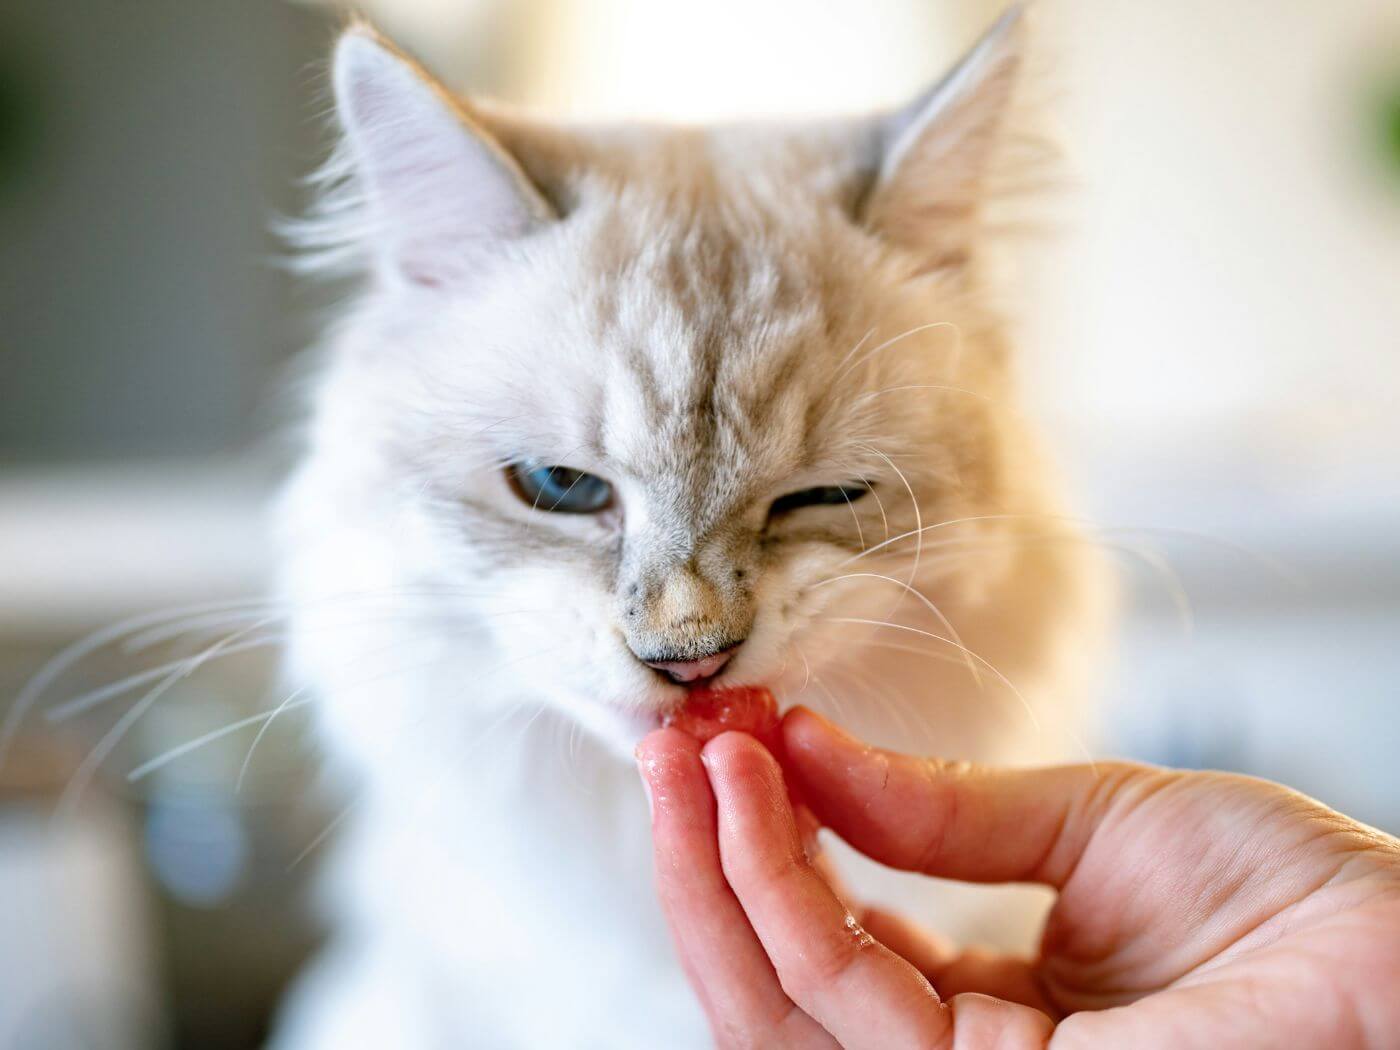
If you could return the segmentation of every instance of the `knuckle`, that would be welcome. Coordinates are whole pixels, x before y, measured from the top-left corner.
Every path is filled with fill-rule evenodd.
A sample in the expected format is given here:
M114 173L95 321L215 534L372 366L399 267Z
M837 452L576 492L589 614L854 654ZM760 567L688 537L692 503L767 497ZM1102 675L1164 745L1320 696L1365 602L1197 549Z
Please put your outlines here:
M864 953L877 942L849 914L841 931L815 940L778 967L779 978L784 991L797 1002L811 1002L814 996L828 991L842 982Z

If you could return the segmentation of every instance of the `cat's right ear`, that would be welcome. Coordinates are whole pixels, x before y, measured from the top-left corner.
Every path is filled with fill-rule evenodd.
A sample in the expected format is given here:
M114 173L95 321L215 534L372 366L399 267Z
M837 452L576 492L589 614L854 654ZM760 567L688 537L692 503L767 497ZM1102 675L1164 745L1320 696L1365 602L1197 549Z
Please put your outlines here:
M861 217L868 226L907 248L925 270L954 269L964 265L972 252L977 217L986 195L988 173L1003 120L1022 66L1025 37L1021 4L1012 4L952 70L913 103L878 121L878 173L864 202Z
M555 217L551 207L514 160L431 75L365 26L356 26L343 33L334 52L333 75L336 107L371 218L369 233L376 242L370 247L385 277L429 287L464 280L504 240L520 236Z

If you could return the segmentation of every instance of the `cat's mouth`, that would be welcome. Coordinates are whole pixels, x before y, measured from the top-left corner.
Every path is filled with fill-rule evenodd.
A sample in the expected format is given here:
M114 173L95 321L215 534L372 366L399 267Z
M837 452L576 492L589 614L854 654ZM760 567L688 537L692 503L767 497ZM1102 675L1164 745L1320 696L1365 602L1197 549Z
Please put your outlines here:
M601 722L604 733L630 749L649 733L668 725L685 725L692 712L710 710L718 702L733 696L744 702L740 705L746 710L751 706L748 698L762 694L771 708L773 719L777 717L777 706L767 686L727 682L717 687L711 677L685 684L683 690L674 690L674 697L662 707L646 709L612 703L602 704ZM742 724L732 728L746 728Z

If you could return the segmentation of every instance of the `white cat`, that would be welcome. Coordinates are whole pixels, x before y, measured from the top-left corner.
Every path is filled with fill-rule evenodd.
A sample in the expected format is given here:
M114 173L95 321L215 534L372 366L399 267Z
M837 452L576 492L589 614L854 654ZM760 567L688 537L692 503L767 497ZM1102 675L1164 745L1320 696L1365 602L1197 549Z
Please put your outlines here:
M345 141L340 183L307 237L327 260L364 267L363 289L335 331L315 384L308 450L283 503L285 596L294 606L291 670L318 694L320 742L353 787L328 868L334 939L287 1004L277 1045L284 1048L677 1047L709 1042L653 901L648 820L630 749L697 682L770 685L784 705L807 702L877 741L953 756L1028 760L1061 750L1100 603L1096 562L1059 512L1052 481L1017 406L1012 355L979 276L985 184L1020 61L1014 14L922 99L895 115L807 124L703 128L563 126L457 100L367 27L351 27L335 50L334 85ZM936 887L943 929L996 931L980 910ZM856 887L874 893L870 867L854 872Z

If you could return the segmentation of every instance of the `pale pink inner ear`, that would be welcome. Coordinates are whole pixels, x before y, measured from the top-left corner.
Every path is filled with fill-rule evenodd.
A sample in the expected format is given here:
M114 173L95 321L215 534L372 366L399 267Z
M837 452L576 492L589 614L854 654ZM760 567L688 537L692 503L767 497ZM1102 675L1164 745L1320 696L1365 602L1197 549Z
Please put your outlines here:
M334 78L337 107L372 214L372 236L384 270L416 284L435 285L468 278L501 241L523 235L552 217L549 206L512 159L485 131L475 126L440 86L402 57L365 32L352 31L342 37L335 54Z
M1019 7L1013 7L994 25L952 71L909 106L885 119L880 136L883 149L877 180L866 199L863 217L872 228L924 257L927 269L961 265L969 255L977 215L985 194L988 170L1021 64L1023 34Z

